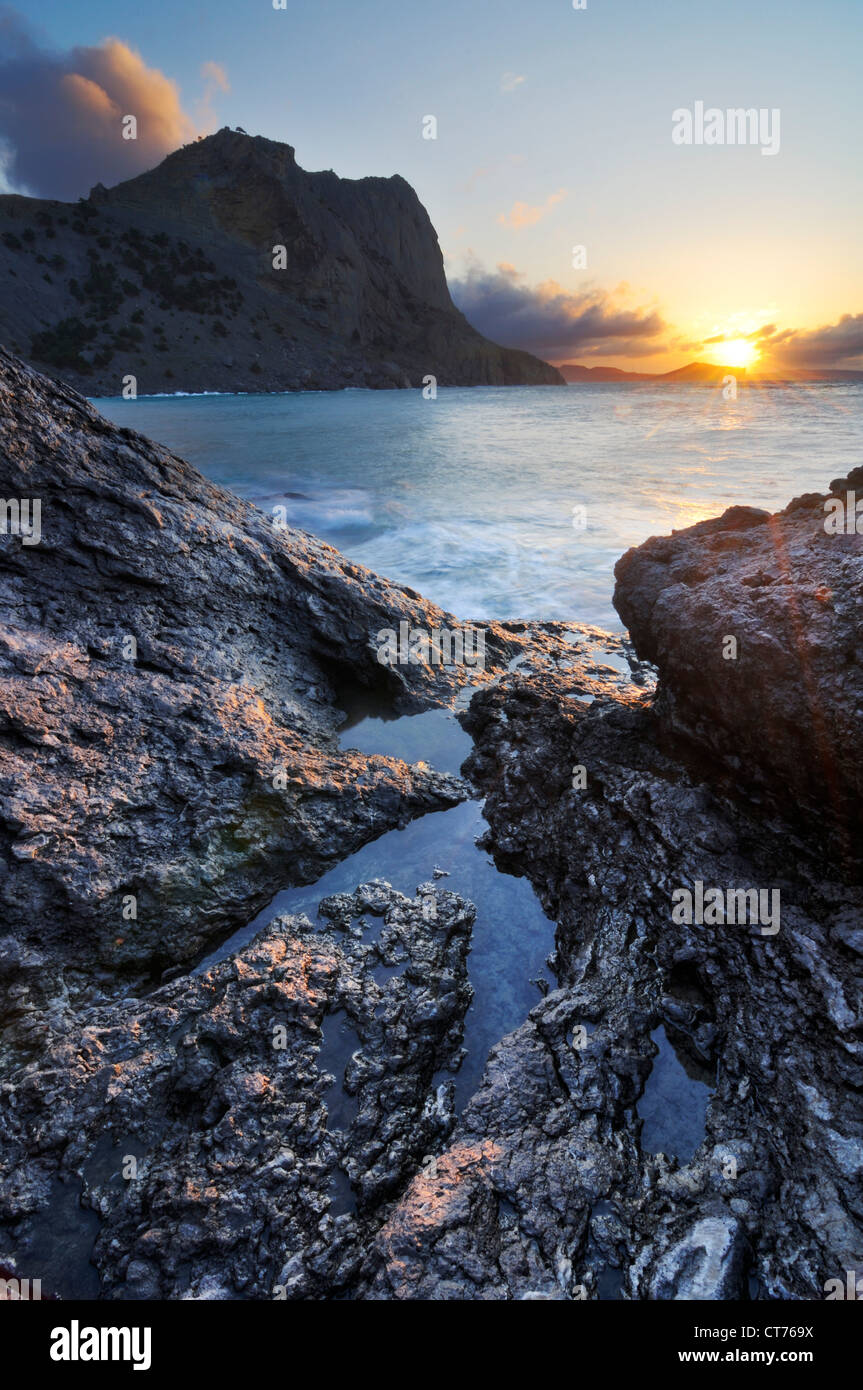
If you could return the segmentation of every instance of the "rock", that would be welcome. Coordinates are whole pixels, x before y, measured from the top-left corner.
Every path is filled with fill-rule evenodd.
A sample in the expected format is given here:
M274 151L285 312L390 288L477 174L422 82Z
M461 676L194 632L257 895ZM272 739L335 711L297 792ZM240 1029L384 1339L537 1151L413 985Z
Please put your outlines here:
M41 502L41 538L37 545L8 530L0 538L0 889L5 932L51 957L53 965L162 973L254 916L280 886L313 881L334 861L421 812L453 805L466 794L459 779L390 759L339 750L335 685L371 686L391 693L393 709L418 709L450 701L467 680L485 679L519 647L503 630L488 630L486 672L459 665L380 665L377 634L383 628L460 626L454 618L355 565L305 533L278 528L272 519L211 484L187 464L131 431L112 427L72 391L38 376L0 350L0 425L3 435L2 495Z
M640 656L659 668L658 714L669 733L686 739L722 766L730 786L761 796L789 816L793 807L833 859L859 862L863 811L863 630L859 619L863 589L863 534L827 534L826 495L806 494L774 516L745 506L628 551L617 563L614 601ZM830 496L844 503L847 490L863 489L863 468L831 484Z
M47 1197L59 1178L99 1220L64 1247L63 1267L54 1271L63 1295L91 1260L99 1272L103 1294L113 1298L278 1299L333 1295L351 1286L382 1203L438 1148L453 1125L451 1083L435 1088L434 1075L457 1054L471 995L466 969L474 910L454 894L437 890L435 921L427 921L421 904L378 882L344 897L345 920L335 929L317 930L304 918L277 917L236 957L143 996L75 1011L56 1005L42 1021L40 1060L5 1070L2 1087L4 1119L0 1147L0 1253L9 1245L23 1264L51 1225ZM333 1048L332 1039L342 1017L350 1022L350 1043ZM373 931L362 918L372 893L378 915ZM395 953L407 966L403 971L386 972ZM364 928L355 936L347 927L354 921Z
M660 1256L650 1274L649 1297L653 1299L698 1300L717 1300L738 1299L742 1297L741 1282L744 1246L740 1224L731 1218L705 1217L694 1225L683 1238Z
M587 707L572 698L576 673L548 668L525 677L520 670L475 694L463 720L476 744L465 770L486 797L487 847L506 871L527 874L557 925L554 965L559 983L492 1052L483 1079L432 1172L417 1174L375 1235L357 1295L372 1299L742 1298L821 1299L826 1280L861 1264L863 1233L856 1096L863 1081L859 966L845 928L863 912L861 889L830 875L816 851L780 822L765 822L751 805L726 795L665 750L649 699L639 688L605 693ZM657 1057L652 1035L664 1027L682 1075L695 1076L708 1102L700 1143L681 1153L673 1115L666 1118L668 1152L644 1139L639 1111ZM698 879L715 885L768 884L781 888L781 930L770 937L749 926L678 924L671 918L674 889ZM685 1087L674 1103L684 1124L692 1101ZM587 772L583 789L573 784L572 768Z

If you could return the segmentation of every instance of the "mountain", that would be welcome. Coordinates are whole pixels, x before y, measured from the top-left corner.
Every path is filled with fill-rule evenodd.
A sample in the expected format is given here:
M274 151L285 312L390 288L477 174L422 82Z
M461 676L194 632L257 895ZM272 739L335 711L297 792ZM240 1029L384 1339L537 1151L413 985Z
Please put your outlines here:
M825 382L848 383L863 382L863 371L827 369L783 369L774 375L766 372L752 372L744 368L695 362L666 373L648 373L628 371L606 366L590 367L574 363L561 364L558 369L568 384L586 382L645 382L672 384L687 383L691 384L720 385L726 376L731 375L738 379L744 378L752 382Z
M723 366L707 363L694 362L669 372L659 374L628 371L606 366L590 367L572 363L560 365L559 370L567 383L590 382L652 382L672 384L684 383L717 385L721 383L724 377L730 374L738 378L747 376L746 369Z
M300 169L291 146L225 129L171 153L158 167L108 190L99 185L75 205L8 194L0 198L0 340L38 367L61 377L88 394L120 395L126 375L135 376L138 392L418 386L430 375L441 385L564 384L556 369L525 352L499 347L474 330L451 301L436 233L414 190L399 176L353 180ZM284 268L274 268L277 247L284 247Z

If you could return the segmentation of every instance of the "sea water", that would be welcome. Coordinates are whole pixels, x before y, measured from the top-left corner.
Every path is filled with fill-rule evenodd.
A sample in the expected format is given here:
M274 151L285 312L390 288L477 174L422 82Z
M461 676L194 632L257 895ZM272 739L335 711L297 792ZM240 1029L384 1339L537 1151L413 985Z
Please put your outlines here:
M192 462L208 477L261 506L336 546L349 558L417 591L461 618L572 619L621 630L612 602L614 562L628 547L744 503L776 511L801 492L819 490L860 463L863 385L741 385L734 400L714 388L614 383L565 387L449 388L427 401L420 391L364 391L98 400L97 405L111 420L140 430Z

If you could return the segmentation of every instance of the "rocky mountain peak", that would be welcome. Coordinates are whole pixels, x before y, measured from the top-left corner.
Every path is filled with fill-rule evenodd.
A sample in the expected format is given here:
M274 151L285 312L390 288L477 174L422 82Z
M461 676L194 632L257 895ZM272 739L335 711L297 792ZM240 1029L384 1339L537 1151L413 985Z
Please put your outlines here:
M298 165L291 145L226 128L172 152L157 167L107 190L99 184L77 205L11 196L0 197L0 340L42 369L48 369L90 395L119 395L124 377L135 376L138 392L420 386L431 376L440 385L563 384L556 369L524 352L499 347L474 330L451 301L436 231L415 190L400 176L345 179L331 171L307 172Z

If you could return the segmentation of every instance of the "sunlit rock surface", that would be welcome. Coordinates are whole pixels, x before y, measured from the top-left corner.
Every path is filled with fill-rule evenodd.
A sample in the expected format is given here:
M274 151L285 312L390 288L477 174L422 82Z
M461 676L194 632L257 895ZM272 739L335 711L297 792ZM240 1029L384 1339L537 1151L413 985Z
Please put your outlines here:
M0 1257L16 1257L26 1270L48 1235L54 1289L67 1297L79 1291L92 1261L98 1273L89 1291L117 1298L295 1298L338 1294L354 1279L381 1203L437 1149L453 1126L452 1080L446 1068L458 1060L463 1020L471 995L466 969L473 909L460 898L429 883L412 900L379 883L325 901L317 928L305 918L277 918L238 956L198 976L183 976L145 997L74 1012L58 1003L48 1012L12 1025L5 1042L24 1060L5 1071L0 1159ZM72 1209L80 1203L100 1218L64 1244L58 1237L58 1193ZM347 1039L334 1048L329 1041L343 1019Z
M3 498L40 502L40 539L34 544L8 530L0 538L0 893L4 932L81 966L164 968L189 958L212 938L247 920L286 882L312 882L337 858L418 813L455 804L465 793L457 779L389 759L339 751L335 730L344 718L334 703L338 680L389 688L395 709L447 702L468 678L484 679L518 650L519 640L488 633L486 673L455 665L379 664L377 634L405 622L418 631L459 625L420 597L369 573L306 533L277 528L273 519L205 480L195 469L138 434L111 426L74 392L36 375L0 350L0 419Z

